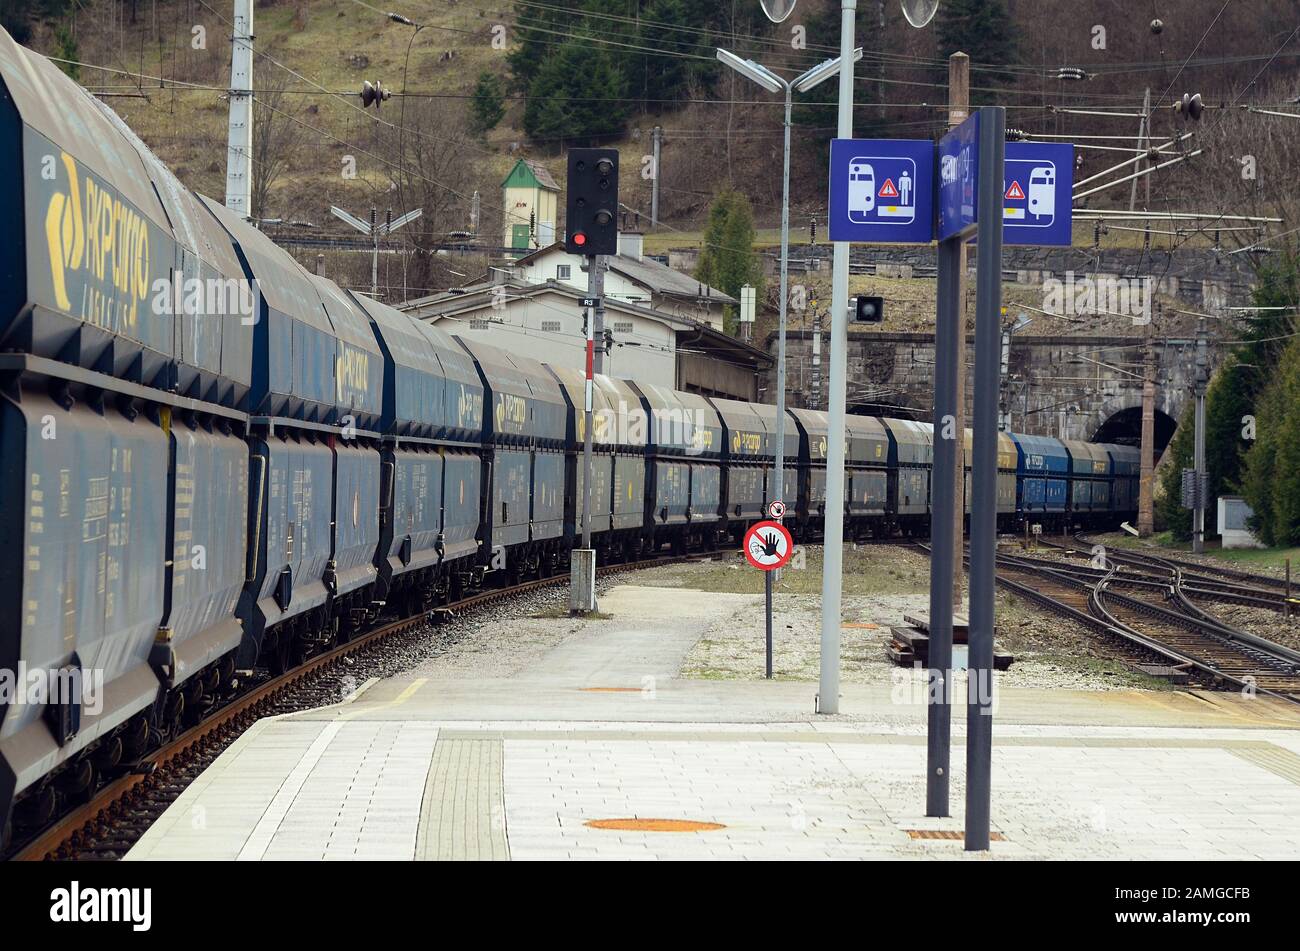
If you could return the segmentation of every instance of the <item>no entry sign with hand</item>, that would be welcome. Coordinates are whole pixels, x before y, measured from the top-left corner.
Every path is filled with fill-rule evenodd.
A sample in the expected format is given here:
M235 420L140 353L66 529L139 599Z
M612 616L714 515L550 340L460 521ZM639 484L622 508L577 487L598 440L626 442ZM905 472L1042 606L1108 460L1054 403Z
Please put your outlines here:
M762 521L750 527L745 536L743 546L745 556L751 565L761 570L769 571L782 567L790 558L793 547L792 535L784 526L774 521Z

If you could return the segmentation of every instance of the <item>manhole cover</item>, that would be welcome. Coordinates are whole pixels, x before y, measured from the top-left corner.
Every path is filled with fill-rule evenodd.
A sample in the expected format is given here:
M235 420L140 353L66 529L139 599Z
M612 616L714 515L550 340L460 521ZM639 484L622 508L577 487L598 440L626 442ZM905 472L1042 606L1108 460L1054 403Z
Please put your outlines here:
M644 689L640 687L588 687L586 688L578 688L583 692L597 692L620 693L624 692L633 693L640 693Z
M590 819L584 823L587 827L604 830L654 832L700 832L713 831L726 828L720 823L674 819L640 818Z
M913 839L938 840L955 840L960 841L964 840L964 832L956 830L933 830L909 829L904 831ZM997 832L990 832L990 841L1005 841L1004 835Z

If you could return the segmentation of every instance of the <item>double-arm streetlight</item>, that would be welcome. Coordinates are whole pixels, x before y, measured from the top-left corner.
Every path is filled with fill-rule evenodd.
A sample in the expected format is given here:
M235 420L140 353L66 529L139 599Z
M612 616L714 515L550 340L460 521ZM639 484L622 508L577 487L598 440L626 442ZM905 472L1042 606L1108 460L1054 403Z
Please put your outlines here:
M789 207L792 98L794 92L807 92L828 78L838 75L843 57L835 57L813 67L790 82L763 65L723 49L717 49L717 60L771 92L785 92L783 180L780 267L780 294L777 373L777 420L775 469L774 480L779 498L785 495L783 477L784 459L786 372L786 338L788 291ZM861 60L862 48L853 50L853 62Z

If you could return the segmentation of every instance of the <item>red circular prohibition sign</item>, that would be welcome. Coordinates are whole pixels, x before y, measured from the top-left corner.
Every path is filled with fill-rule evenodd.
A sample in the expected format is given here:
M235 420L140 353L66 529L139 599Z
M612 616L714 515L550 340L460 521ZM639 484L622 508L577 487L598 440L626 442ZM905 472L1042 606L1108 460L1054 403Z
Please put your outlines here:
M780 523L773 521L761 521L750 527L746 533L743 543L744 556L752 566L761 570L769 571L782 567L790 558L793 548L793 540L789 531Z

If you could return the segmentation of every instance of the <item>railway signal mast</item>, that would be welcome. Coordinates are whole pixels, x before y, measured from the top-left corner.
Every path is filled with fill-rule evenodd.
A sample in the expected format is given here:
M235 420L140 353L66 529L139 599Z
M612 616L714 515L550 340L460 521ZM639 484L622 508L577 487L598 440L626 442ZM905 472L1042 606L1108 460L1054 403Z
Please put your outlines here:
M573 551L571 563L571 613L595 612L595 553L591 544L590 521L592 470L594 374L603 370L603 348L595 347L595 340L604 338L603 256L617 254L618 234L617 227L619 153L614 149L583 148L569 150L566 186L566 251L586 257L589 283L588 296L581 302L586 311L586 383L585 387L582 513L582 548Z
M253 0L235 0L232 40L231 80L229 94L228 143L225 206L245 219L251 218L253 97L252 84L253 48Z
M1195 490L1193 496L1193 552L1199 554L1204 551L1205 523L1205 514L1207 487L1205 451L1205 398L1209 379L1205 319L1201 318L1197 331L1193 393L1195 398L1194 467Z
M377 268L380 238L389 235L422 215L422 209L418 208L407 212L394 220L390 208L383 224L377 222L377 208L371 207L369 224L337 206L331 206L331 213L361 233L372 238L372 277L371 298L378 300Z

